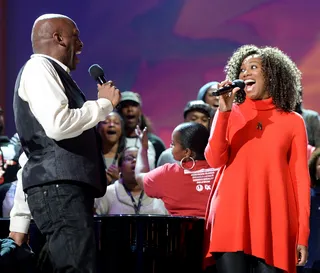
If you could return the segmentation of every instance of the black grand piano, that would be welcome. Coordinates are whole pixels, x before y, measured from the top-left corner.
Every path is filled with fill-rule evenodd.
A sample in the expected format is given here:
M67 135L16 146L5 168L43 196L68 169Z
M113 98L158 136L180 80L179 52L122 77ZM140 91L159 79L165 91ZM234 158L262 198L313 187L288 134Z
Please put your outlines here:
M95 217L95 228L97 241L98 255L98 259L97 264L100 272L117 273L160 273L169 272L202 273L202 265L204 224L204 219L195 217L184 217L152 215L109 215L102 217ZM29 243L35 253L38 257L45 242L34 223L31 223ZM8 237L9 219L0 219L0 238Z

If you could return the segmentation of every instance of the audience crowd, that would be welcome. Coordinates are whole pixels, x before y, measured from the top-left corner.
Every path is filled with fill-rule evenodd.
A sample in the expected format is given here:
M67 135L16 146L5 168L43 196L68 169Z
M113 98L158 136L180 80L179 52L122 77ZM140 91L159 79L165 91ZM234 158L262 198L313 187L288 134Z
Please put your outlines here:
M108 185L104 196L95 199L93 211L95 215L139 214L205 217L207 204L216 174L220 170L211 168L205 159L205 149L207 145L212 121L219 106L219 99L211 93L219 88L216 80L203 85L195 96L195 100L187 102L185 108L181 110L182 122L173 130L170 148L166 146L159 136L155 134L150 120L143 112L141 94L131 91L123 91L120 102L117 108L106 116L104 121L99 122L96 128L100 136L102 144L102 153L105 165L105 173ZM311 231L310 242L315 241L319 242L320 233L312 231L319 228L319 224L320 168L320 123L319 113L302 107L302 91L295 111L301 115L305 122L308 139L308 153L310 177L311 213L310 221ZM20 167L18 160L22 150L18 135L14 134L11 138L5 135L4 111L0 108L0 217L9 217L14 201L17 183L17 174ZM310 243L308 268L317 267L320 271L319 245Z
M206 162L204 155L204 149L207 144L212 120L218 107L219 99L211 94L218 88L218 82L212 81L201 87L195 100L188 102L182 112L183 122L176 127L173 132L170 147L166 149L164 143L153 131L151 121L142 111L142 100L140 94L130 91L124 91L119 105L116 110L107 115L105 119L97 125L97 130L101 138L103 155L108 186L104 196L95 199L94 208L94 215L105 215L132 214L190 216L205 217L207 202L217 170L211 168ZM13 205L17 182L17 173L20 167L18 160L22 150L18 135L14 134L11 138L5 135L4 111L0 108L0 217L9 217ZM319 228L316 219L318 215L317 199L320 194L320 151L320 120L318 112L302 108L302 93L300 103L296 108L296 112L302 115L306 125L308 140L308 148L309 167L311 182L310 188L311 200L311 214L310 221L311 229ZM309 260L314 264L307 263L307 267L319 266L319 245L311 244ZM319 234L311 232L310 241L319 241ZM202 172L202 177L194 176L198 171ZM208 179L204 184L203 179ZM202 144L201 148L198 144Z

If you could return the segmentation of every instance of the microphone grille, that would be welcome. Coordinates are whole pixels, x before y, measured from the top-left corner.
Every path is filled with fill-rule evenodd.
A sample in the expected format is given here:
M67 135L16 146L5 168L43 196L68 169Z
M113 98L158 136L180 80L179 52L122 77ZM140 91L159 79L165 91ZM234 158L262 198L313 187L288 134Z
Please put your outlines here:
M104 76L104 72L102 68L97 64L94 64L90 66L88 70L89 74L96 80L100 77Z
M242 90L245 88L245 84L243 80L237 79L238 80L234 80L233 83L236 87L238 87Z

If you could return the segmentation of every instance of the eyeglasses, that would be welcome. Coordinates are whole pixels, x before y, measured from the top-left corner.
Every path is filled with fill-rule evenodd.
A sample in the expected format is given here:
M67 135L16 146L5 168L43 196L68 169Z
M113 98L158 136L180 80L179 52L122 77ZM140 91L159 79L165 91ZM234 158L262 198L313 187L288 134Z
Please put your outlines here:
M138 158L131 156L125 156L124 159L124 161L132 162Z

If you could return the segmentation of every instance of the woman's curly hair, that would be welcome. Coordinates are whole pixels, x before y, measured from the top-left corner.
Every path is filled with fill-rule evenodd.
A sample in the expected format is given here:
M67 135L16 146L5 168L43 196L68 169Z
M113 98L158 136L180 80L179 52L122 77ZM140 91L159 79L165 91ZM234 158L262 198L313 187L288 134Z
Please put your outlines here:
M250 55L259 55L262 60L262 69L264 74L265 86L273 100L273 102L277 108L287 112L294 111L295 108L299 100L299 92L301 89L301 73L293 61L283 52L277 48L271 47L259 47L252 45L244 45L236 50L229 60L225 68L225 71L227 75L227 79L232 81L239 78L240 70L243 60ZM245 91L241 90L236 93L235 102L239 104L244 102L246 96Z
M312 186L320 186L320 181L316 174L317 172L316 168L318 159L320 156L320 148L317 148L312 154L309 161L309 171L311 183Z

